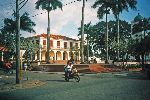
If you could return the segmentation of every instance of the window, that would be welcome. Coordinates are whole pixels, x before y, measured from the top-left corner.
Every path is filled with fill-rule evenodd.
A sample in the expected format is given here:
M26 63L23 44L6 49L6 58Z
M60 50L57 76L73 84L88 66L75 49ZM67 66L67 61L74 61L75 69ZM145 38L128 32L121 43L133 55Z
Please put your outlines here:
M60 41L57 41L57 48L60 48Z
M78 49L78 43L75 43L75 48Z
M73 46L73 43L71 41L70 43L70 48L74 47Z
M50 48L53 47L53 40L50 40Z
M43 45L46 45L46 40L43 40Z
M64 49L68 48L67 47L67 42L64 42Z

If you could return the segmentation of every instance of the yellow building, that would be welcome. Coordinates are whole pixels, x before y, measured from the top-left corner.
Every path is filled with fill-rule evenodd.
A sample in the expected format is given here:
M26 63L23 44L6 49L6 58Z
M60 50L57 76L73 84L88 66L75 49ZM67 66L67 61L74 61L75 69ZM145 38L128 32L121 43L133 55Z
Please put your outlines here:
M75 39L70 38L65 36L60 35L56 35L50 34L50 60L56 60L54 61L63 60L69 60L72 56L74 59L75 60L79 60L80 58L80 41ZM35 42L39 44L39 51L37 55L35 56L35 60L43 61L47 60L46 59L45 55L46 57L47 45L47 34L43 34L45 33L38 35L32 37Z

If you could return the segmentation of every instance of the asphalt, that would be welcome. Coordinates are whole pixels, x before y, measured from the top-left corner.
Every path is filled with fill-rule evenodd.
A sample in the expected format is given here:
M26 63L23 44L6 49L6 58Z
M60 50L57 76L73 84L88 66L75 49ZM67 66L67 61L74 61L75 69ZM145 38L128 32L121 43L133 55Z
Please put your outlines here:
M20 85L16 85L15 82L15 74L11 75L0 75L0 83L4 83L5 84L0 84L0 89L1 87L0 94L0 100L149 100L150 96L150 80L147 80L147 78L143 73L139 72L131 72L125 71L121 72L103 73L84 73L80 74L81 81L79 83L74 81L75 80L70 80L70 82L66 82L64 79L63 73L61 72L43 72L35 71L33 72L27 72L27 74L23 72L23 79ZM27 77L28 75L28 79L27 81Z

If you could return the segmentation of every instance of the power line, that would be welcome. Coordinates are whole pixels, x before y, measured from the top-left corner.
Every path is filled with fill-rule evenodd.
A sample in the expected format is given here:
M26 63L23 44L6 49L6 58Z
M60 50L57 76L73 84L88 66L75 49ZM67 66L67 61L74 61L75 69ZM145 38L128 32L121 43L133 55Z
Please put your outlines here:
M63 6L67 6L78 1L79 1L81 0L77 0L70 2L63 5ZM35 17L42 14L46 13L48 12L42 12L44 13L40 13L32 16L30 17Z

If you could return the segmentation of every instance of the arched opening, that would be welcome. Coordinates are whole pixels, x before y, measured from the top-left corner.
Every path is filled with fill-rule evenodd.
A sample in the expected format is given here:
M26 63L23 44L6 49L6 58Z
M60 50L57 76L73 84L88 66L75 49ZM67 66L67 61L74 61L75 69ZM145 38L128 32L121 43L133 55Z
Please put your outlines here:
M58 51L56 53L56 60L61 60L62 56L61 58L61 53L62 52Z
M53 60L53 57L55 57L54 51L50 51L50 60Z
M73 52L69 52L69 57L74 59L74 53Z
M41 54L41 60L44 61L45 61L46 57L46 51L42 51Z
M64 51L63 54L63 60L68 60L68 55L66 51Z

